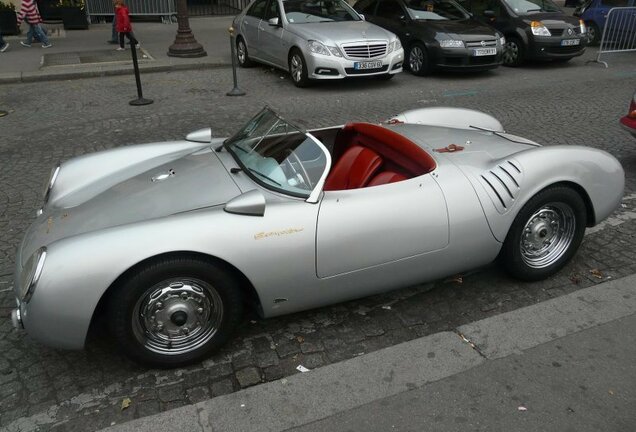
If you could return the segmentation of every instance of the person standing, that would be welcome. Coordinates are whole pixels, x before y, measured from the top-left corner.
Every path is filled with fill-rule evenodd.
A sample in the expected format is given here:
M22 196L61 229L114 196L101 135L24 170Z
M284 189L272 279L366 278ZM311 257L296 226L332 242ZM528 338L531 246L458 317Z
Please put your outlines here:
M9 45L9 43L4 41L2 34L1 27L0 30L0 52L4 52L8 49Z
M118 33L116 29L117 15L114 12L113 19L112 24L111 39L107 42L110 44L117 44L119 43L118 38ZM114 10L116 13L116 8L115 1L113 0L113 4Z
M129 15L129 11L123 0L115 0L115 10L116 28L119 35L119 46L116 50L120 51L125 49L125 37L128 38L132 45L138 46L138 42L133 33Z
M47 36L41 26L42 20L35 0L22 0L22 3L20 11L17 16L17 22L19 26L25 20L29 26L29 29L26 36L27 37L26 41L20 41L21 45L30 48L32 44L34 33L42 43L42 48L48 48L52 46Z

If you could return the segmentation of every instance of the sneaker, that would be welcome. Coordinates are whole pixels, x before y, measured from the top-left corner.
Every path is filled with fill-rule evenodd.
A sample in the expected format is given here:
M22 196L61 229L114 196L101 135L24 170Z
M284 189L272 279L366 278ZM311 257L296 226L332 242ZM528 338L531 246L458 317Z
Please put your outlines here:
M25 47L29 47L30 48L31 46L32 45L25 42L21 41L20 44Z
M118 47L117 46L116 51L123 51L126 49L122 47Z
M42 44L42 48L44 48L44 49L52 47L52 44L50 43L46 44Z
M9 46L9 43L5 43L1 48L0 46L0 52L5 52Z

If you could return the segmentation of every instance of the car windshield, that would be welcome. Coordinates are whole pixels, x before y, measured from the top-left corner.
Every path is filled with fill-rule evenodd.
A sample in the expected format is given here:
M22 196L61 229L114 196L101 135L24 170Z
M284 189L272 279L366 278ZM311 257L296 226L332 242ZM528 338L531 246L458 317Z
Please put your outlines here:
M308 198L313 190L318 186L330 164L326 149L314 137L294 126L280 117L269 108L264 108L233 136L224 142L224 146L232 154L239 165L252 179L266 188L285 193L292 196Z
M341 0L288 0L283 2L284 13L288 22L294 24L341 21L360 21L360 17L351 8L347 3Z
M504 0L507 5L516 13L520 15L524 15L542 12L559 12L561 11L557 5L550 0Z
M449 20L453 21L462 20L469 18L468 13L458 4L451 0L404 0L407 10L412 20Z

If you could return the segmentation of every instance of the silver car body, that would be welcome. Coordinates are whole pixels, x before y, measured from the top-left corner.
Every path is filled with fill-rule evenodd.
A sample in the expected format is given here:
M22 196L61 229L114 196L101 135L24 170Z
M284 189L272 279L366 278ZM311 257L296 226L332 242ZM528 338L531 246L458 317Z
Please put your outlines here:
M50 346L74 349L82 348L97 304L127 271L153 257L186 251L225 262L248 280L256 295L261 316L272 317L440 278L493 262L518 211L534 194L555 183L568 183L582 192L587 202L590 226L606 218L618 206L624 189L624 174L620 163L607 152L580 146L544 146L504 133L499 121L483 113L452 108L431 108L398 114L384 126L406 137L430 153L437 166L432 172L396 183L351 190L323 191L322 186L331 163L330 155L321 144L327 160L325 172L309 198L297 198L268 189L240 169L234 157L226 151L215 151L224 140L212 137L209 129L190 134L189 140L122 147L83 156L62 163L45 207L26 233L16 256L15 295L20 298L31 256L46 246L46 259L30 301L19 302L13 321L21 321L32 337ZM327 147L342 126L309 131ZM441 153L434 150L446 148L451 144L463 145L463 151Z
M254 2L253 0L234 20L233 24L238 38L243 38L247 46L250 58L259 62L271 65L288 71L290 52L294 47L300 49L307 64L308 77L312 79L339 79L350 76L361 76L401 73L404 53L402 48L390 50L398 40L396 35L362 19L351 7L346 6L352 15L361 19L357 21L342 21L307 23L291 23L285 13L280 13L278 25L271 25L269 21L247 14ZM317 41L328 47L336 47L342 55L338 57L332 54L325 55L312 52L308 48L309 41ZM356 69L356 64L378 61L382 63L381 70ZM279 11L283 11L285 1L273 0L278 3Z

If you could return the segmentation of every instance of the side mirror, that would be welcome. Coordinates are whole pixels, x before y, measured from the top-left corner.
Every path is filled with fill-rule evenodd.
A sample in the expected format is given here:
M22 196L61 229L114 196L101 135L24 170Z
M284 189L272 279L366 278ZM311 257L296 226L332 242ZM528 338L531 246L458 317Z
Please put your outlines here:
M483 12L483 16L487 18L492 19L496 18L495 12L491 10L486 10Z
M232 199L226 203L224 210L229 213L252 216L263 216L265 212L266 202L264 195L259 190L255 189L244 193Z
M366 19L364 15L363 14L359 14L360 18L364 21L366 21Z
M205 128L190 133L186 136L186 140L194 142L207 143L211 142L212 138L212 133L211 128Z
M275 26L276 27L280 26L279 18L277 17L276 17L268 20L268 24L271 26Z
M398 19L402 24L406 24L407 20L406 21L406 16L404 15L400 15L398 18Z

